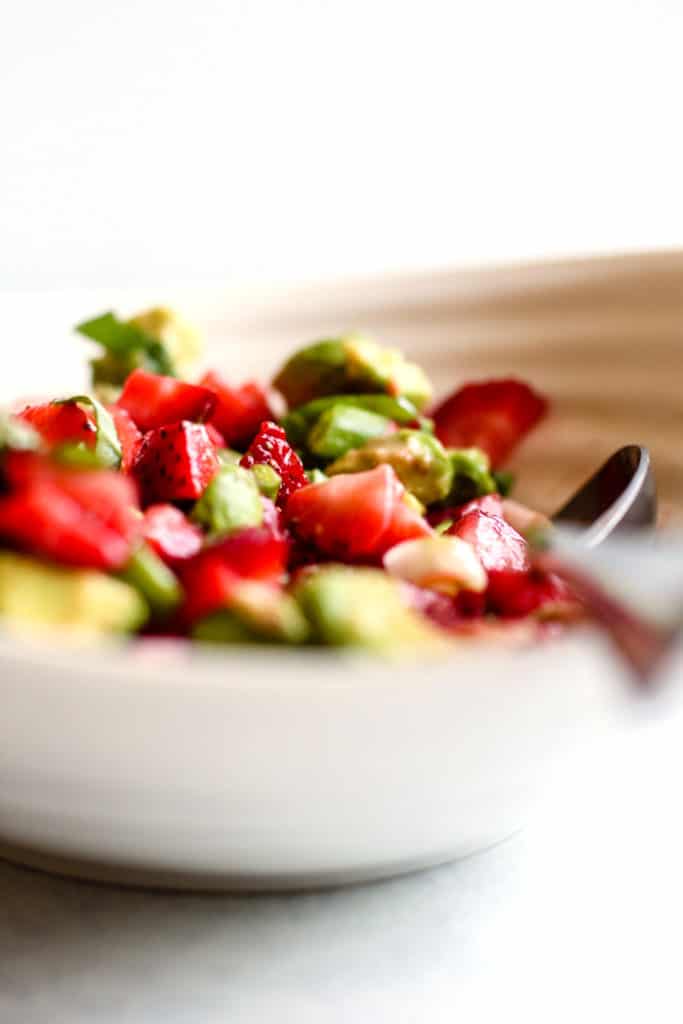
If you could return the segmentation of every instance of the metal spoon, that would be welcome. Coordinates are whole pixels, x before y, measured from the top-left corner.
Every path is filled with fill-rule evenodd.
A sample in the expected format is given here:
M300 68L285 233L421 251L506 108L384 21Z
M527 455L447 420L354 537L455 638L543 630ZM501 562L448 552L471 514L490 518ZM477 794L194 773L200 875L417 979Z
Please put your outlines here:
M647 448L637 445L628 445L616 451L555 514L552 518L554 525L572 524L585 527L581 534L581 541L584 546L594 547L618 530L651 527L655 524L657 508L655 481Z
M655 483L648 449L637 445L629 445L617 450L552 518L553 525L580 527L575 538L582 548L593 548L610 536L622 531L651 528L655 525L657 505ZM607 630L616 646L633 671L635 677L641 684L649 681L673 642L677 631L652 624L628 609L605 590L594 576L571 563L571 559L552 550L552 533L548 550L538 553L535 562L539 568L558 573L567 581L584 604Z

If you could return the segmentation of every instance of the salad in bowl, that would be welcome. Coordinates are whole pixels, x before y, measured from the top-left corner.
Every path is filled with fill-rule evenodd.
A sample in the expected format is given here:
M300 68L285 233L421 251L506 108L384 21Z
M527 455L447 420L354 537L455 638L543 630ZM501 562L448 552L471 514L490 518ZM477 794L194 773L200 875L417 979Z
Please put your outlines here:
M435 407L427 374L397 351L355 334L313 342L293 353L269 384L226 380L219 371L190 372L200 350L197 332L174 312L160 307L124 320L109 312L78 325L77 331L96 345L90 393L17 404L0 419L0 622L8 628L53 627L84 633L183 637L201 643L354 646L380 651L441 649L480 636L542 636L550 623L568 622L582 615L580 605L561 578L533 566L528 541L545 520L509 498L512 481L504 467L509 454L547 412L546 399L517 378L466 382Z

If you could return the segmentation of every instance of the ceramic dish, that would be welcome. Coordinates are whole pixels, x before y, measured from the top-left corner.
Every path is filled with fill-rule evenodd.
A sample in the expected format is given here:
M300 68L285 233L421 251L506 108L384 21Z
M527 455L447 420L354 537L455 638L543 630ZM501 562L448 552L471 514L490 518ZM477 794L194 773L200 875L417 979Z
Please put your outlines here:
M4 855L36 865L98 878L166 885L261 888L318 885L386 875L463 855L500 839L520 826L540 785L551 780L553 765L590 738L616 725L631 698L604 638L582 629L534 650L466 649L446 662L384 664L366 657L290 651L180 651L168 645L72 649L57 641L0 637L0 834ZM518 373L552 396L554 414L520 449L513 468L519 469L519 498L549 512L615 447L633 440L650 445L665 506L674 521L683 505L683 467L680 457L683 296L683 256L665 254L491 271L423 275L310 286L236 287L197 293L8 295L0 326L13 355L0 400L23 392L72 393L84 377L80 343L69 335L70 325L98 308L131 309L168 300L208 328L211 361L237 376L266 375L295 344L348 327L361 327L404 349L428 369L441 392L472 376Z

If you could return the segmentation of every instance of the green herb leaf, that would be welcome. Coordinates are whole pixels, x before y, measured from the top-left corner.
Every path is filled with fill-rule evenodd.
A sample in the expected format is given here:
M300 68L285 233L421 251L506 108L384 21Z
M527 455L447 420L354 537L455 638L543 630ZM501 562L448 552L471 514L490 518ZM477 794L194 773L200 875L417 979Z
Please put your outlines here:
M108 312L100 316L84 322L76 326L76 331L101 345L112 356L122 358L137 354L142 355L144 367L152 372L175 376L175 371L171 358L160 340L133 323L120 320L113 312Z

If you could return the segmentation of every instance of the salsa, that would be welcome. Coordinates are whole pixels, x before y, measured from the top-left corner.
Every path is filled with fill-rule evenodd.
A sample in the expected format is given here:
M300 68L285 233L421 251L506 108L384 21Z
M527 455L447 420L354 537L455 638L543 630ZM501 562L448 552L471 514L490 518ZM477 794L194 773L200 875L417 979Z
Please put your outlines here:
M359 334L325 339L298 349L268 384L228 380L215 368L198 375L191 370L199 353L198 333L170 310L154 308L125 321L110 312L79 325L77 331L95 344L91 392L12 409L0 417L0 618L9 627L27 623L106 633L176 636L206 643L249 643L439 649L495 628L574 618L580 609L565 582L533 565L525 527L538 518L506 498L513 482L504 465L515 447L547 413L549 403L528 384L513 378L465 382L436 406L427 374L397 351Z

